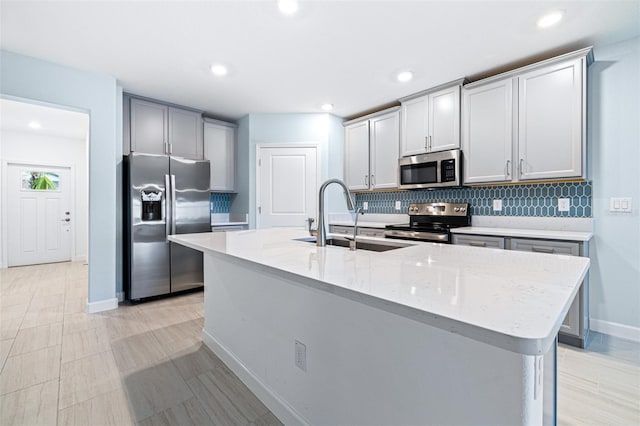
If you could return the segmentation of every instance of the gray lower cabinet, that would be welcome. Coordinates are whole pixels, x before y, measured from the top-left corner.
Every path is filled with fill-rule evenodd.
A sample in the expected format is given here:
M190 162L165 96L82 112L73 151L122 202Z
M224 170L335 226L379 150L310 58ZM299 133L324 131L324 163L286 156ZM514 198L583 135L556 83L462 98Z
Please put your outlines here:
M500 237L483 236L469 235L453 235L453 244L460 245L464 245L478 247L482 247L504 249L505 247L505 242L504 238Z
M125 101L123 125L128 125L129 135L124 138L124 143L129 142L129 147L124 146L123 153L136 152L155 154L167 154L192 159L203 159L203 127L201 113L147 100L126 96Z
M459 245L500 248L512 250L575 256L588 256L588 243L581 242L501 237L479 235L455 234L453 238L453 243ZM586 344L589 329L588 308L588 277L587 275L576 297L572 303L560 328L559 337L560 342L584 348Z
M358 235L362 236L373 237L384 238L384 228L359 227L358 228ZM333 225L329 225L329 232L334 234L349 235L353 235L353 226Z

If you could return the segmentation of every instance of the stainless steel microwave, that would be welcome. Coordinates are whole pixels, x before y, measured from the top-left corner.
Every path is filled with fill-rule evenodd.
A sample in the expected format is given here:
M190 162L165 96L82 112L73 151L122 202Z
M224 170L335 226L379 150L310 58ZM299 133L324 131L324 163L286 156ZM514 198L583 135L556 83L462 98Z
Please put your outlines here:
M451 187L458 187L462 185L462 152L458 149L425 154L401 158L399 161L399 188L404 189L417 189Z

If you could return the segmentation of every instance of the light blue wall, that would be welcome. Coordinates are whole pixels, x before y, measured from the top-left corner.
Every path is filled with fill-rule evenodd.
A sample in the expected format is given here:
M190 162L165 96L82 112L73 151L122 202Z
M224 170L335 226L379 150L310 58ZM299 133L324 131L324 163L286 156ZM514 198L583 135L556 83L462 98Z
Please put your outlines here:
M321 114L252 114L243 118L239 121L238 142L238 171L241 178L238 182L239 195L234 200L231 207L232 212L249 213L250 227L255 227L256 219L256 146L271 144L296 144L313 143L318 144L320 151L320 169L321 181L334 177L343 178L343 168L344 134L340 118L327 114ZM338 212L344 210L342 192L336 188L331 188L327 195L328 212ZM247 210L241 211L245 206ZM248 197L243 194L248 193Z
M54 104L88 112L90 117L89 166L89 302L96 302L114 298L116 289L116 227L117 209L116 172L118 133L117 114L118 91L115 78L108 76L74 69L6 51L0 51L0 91L3 95Z
M625 42L594 48L595 63L589 69L589 87L588 124L590 169L593 186L593 212L595 236L591 243L590 298L590 316L596 319L640 328L640 93L640 37ZM609 213L609 197L633 197L633 213Z

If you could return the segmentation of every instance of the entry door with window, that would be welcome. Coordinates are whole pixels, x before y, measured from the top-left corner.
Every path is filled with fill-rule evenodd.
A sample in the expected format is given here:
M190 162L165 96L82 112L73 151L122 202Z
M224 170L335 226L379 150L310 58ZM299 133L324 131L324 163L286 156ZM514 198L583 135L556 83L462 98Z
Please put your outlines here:
M70 168L26 165L8 163L6 184L7 192L7 263L9 267L35 264L71 261L72 222L71 201L73 185Z
M259 228L280 227L301 227L305 226L307 218L316 216L318 179L317 172L317 147L260 147L258 151L258 189L258 218L257 223Z

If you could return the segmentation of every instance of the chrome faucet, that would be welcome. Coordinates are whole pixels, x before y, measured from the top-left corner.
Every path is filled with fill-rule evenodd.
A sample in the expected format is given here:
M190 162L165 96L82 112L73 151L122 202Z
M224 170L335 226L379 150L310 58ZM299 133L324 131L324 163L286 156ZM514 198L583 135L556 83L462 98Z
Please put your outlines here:
M358 226L358 219L359 215L364 215L364 210L360 207L356 209L355 213L354 230L353 235L353 239L349 241L349 247L351 251L356 251L357 247L356 246L356 241Z
M319 208L316 242L317 246L326 247L326 237L327 233L325 225L324 214L324 194L327 186L333 183L339 184L344 190L344 192L348 210L354 210L355 206L349 190L343 181L338 179L330 179L322 184L319 190L319 200L318 204Z

